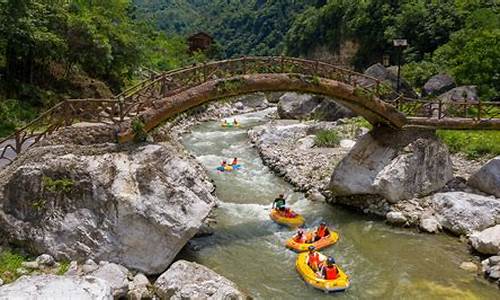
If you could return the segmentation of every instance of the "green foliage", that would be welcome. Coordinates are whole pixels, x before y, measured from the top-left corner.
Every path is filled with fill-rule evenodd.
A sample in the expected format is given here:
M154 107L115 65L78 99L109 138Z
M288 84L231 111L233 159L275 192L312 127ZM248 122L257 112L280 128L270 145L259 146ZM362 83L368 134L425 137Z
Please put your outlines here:
M9 250L5 250L2 252L0 252L0 277L5 283L9 283L13 281L17 278L16 269L21 267L23 262L26 261L26 257L25 257L18 253Z
M464 153L470 158L473 159L487 155L494 155L492 156L500 155L500 132L496 131L463 131L439 130L437 134L449 148L450 152L455 153L459 152Z
M36 109L29 105L13 99L8 100L2 101L0 99L0 137L6 136L13 132L16 128L21 127L28 121L36 117L37 111Z
M57 275L63 275L68 271L70 264L70 262L66 260L65 261L61 261L60 264L59 268L56 274Z
M43 176L42 179L42 185L44 189L45 190L54 193L60 193L62 194L69 193L72 189L75 183L74 180L68 178L56 179L47 176Z
M144 128L145 128L145 124L144 123L141 119L137 118L135 118L132 122L132 128L134 135L134 142L139 143L145 142L147 138L147 133Z
M339 145L340 141L340 137L336 130L322 130L318 132L317 131L315 138L315 145L319 147L335 147Z

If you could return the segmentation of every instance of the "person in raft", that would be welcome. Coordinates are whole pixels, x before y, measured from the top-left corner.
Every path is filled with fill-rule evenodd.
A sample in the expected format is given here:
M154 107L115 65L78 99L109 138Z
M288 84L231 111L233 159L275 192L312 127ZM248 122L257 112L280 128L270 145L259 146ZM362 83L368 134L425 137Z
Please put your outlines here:
M321 264L319 253L314 250L317 249L313 246L309 246L308 249L308 256L307 263L310 268L315 272L317 272L321 267L322 262Z
M315 234L314 241L317 241L321 239L330 235L330 232L325 222L321 222L319 227L316 229Z
M338 278L339 274L339 272L335 264L335 261L333 257L328 257L326 261L326 265L323 265L321 269L321 275L323 279L328 280L334 280Z
M236 126L238 126L238 122L237 119L234 119L233 121L233 125Z
M223 126L228 126L228 124L227 120L224 119L223 124Z
M232 160L231 166L238 165L238 161L237 157L234 157L233 162Z
M274 201L272 205L273 210L274 208L282 212L283 213L285 213L286 209L285 208L286 204L286 200L285 199L284 194L280 194Z
M227 161L225 160L224 159L221 163L221 167L224 168L227 166Z
M293 240L297 243L304 243L305 241L304 229L300 228L299 228L296 235L293 238Z

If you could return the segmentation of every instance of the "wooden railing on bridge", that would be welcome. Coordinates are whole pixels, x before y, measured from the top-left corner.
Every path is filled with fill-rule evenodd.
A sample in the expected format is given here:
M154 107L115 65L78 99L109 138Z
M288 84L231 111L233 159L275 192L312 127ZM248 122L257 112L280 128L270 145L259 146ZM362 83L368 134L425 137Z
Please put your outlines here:
M318 78L324 78L339 81L350 85L361 93L372 95L392 104L407 115L411 119L427 118L431 119L456 118L463 118L480 122L485 120L500 119L500 103L472 101L468 102L445 102L438 100L418 100L405 98L395 93L393 89L383 82L375 78L330 64L324 62L279 56L281 57L246 57L194 65L156 75L129 88L111 99L68 99L56 105L22 128L0 141L0 166L2 160L11 161L15 156L28 147L44 138L60 128L78 122L96 122L120 125L123 121L132 119L147 108L154 107L157 100L170 96L212 80L224 79L247 74L286 73L310 76L311 80Z

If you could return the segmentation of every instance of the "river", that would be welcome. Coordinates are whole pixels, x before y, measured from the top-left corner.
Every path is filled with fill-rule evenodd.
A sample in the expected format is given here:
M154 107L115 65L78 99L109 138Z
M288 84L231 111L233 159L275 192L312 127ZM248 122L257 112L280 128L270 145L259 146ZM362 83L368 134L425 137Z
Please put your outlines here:
M344 299L497 299L500 295L497 288L480 277L460 269L458 265L471 259L466 245L455 238L443 234L435 235L421 234L411 230L392 227L379 220L324 203L307 201L302 193L293 192L293 188L281 178L276 176L265 166L248 139L247 129L267 121L269 110L235 117L242 122L241 128L224 129L216 122L206 122L194 127L191 132L183 137L183 144L208 170L217 187L216 192L220 202L216 212L215 235L194 240L197 250L184 249L180 257L206 265L234 282L243 290L258 299L323 299L329 297ZM323 220L341 235L338 244L321 251L332 256L350 277L351 286L346 292L330 295L306 286L294 269L295 253L282 246L293 232L272 222L268 215L270 203L280 192L288 195L288 204L304 215L308 227L316 226ZM224 159L231 160L234 156L238 157L244 168L233 173L220 173L214 169Z

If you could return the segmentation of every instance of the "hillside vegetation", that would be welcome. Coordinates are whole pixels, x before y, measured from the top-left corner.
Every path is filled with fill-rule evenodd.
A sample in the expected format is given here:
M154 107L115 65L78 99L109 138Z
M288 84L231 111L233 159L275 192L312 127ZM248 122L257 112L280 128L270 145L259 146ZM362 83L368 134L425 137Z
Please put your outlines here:
M128 0L91 1L75 0L0 0L0 136L4 136L34 117L41 111L66 97L110 97L138 78L140 67L145 66L162 70L177 67L190 61L184 39L180 37L171 37L134 18L134 8Z

